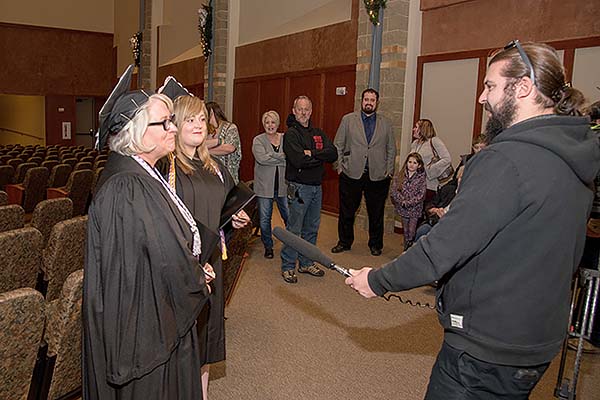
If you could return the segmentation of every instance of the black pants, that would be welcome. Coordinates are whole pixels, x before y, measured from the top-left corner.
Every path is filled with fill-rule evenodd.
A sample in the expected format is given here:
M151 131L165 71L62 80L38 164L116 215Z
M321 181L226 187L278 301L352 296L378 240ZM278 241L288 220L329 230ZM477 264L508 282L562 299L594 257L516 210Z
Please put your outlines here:
M474 358L463 351L455 349L444 342L433 368L425 400L484 400L509 399L513 400L528 399L531 392L548 367L549 363L537 366L526 367L516 366L507 366L488 363Z
M360 179L354 179L350 178L342 172L339 178L339 203L338 232L339 240L338 244L350 248L354 240L354 227L355 217L364 192L369 224L369 239L368 246L371 248L383 249L384 212L386 200L388 196L390 183L390 177L380 181L371 181L367 172L363 173Z

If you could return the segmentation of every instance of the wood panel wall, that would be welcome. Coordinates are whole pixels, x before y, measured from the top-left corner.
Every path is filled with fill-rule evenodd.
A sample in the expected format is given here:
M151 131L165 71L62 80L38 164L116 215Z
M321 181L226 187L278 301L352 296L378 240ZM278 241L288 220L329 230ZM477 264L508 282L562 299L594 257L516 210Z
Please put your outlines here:
M513 40L544 42L597 36L600 31L600 2L580 0L573 1L555 0L491 0L421 0L422 24L421 55L500 47Z
M155 89L161 86L167 76L173 76L192 93L200 98L204 98L204 71L205 63L203 57L198 57L179 62L158 67L156 87Z
M352 0L352 7L351 20L266 40L237 47L235 58L235 70L236 78L241 78L310 70L318 70L345 65L356 64L357 54L359 0Z
M358 22L361 0L352 0L351 20L237 47L235 59L235 73L232 121L238 125L242 144L242 158L240 174L242 180L253 180L254 160L251 150L253 136L264 131L261 121L262 114L269 110L276 110L281 117L280 131L286 131L286 119L291 112L293 100L300 95L307 95L313 102L312 124L323 129L332 141L342 116L353 111L354 103L357 51ZM338 212L338 177L331 166L327 166L323 184L323 210ZM335 96L336 86L345 86L348 93L344 96Z
M0 23L0 65L2 65L2 77L0 81L0 93L30 95L46 95L50 94L80 96L103 96L109 93L116 77L113 53L113 34L13 24Z
M76 97L94 97L101 106L116 81L116 61L112 34L16 24L0 23L0 65L2 65L2 75L0 79L0 93L45 96L46 144L74 144L76 131L75 104ZM62 122L71 122L71 140L62 140Z
M254 160L252 153L252 143L253 137L264 131L261 121L262 114L269 110L276 110L281 117L280 131L286 131L286 119L291 112L294 99L300 95L307 95L313 102L312 124L323 129L330 139L333 140L342 116L353 111L355 90L355 64L325 69L295 72L287 74L276 74L257 77L236 79L234 83L233 120L238 126L242 145L242 159L240 173L242 180L253 180ZM329 164L323 182L323 209L332 212L338 212L338 175ZM335 87L344 86L348 89L346 95L337 97Z

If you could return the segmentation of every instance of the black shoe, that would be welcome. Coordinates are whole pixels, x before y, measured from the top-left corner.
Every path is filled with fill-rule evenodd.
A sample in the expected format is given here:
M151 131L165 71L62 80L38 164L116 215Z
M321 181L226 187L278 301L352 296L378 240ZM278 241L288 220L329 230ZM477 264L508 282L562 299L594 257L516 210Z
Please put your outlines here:
M333 253L340 253L345 251L349 251L350 249L350 247L347 247L340 244L338 244L332 248L331 251Z
M404 245L404 251L406 251L412 246L414 242L412 241L406 241Z
M382 254L382 250L374 247L370 247L370 249L371 255L376 256L380 256Z
M272 259L274 256L273 249L271 248L266 248L264 253L264 257L268 259Z

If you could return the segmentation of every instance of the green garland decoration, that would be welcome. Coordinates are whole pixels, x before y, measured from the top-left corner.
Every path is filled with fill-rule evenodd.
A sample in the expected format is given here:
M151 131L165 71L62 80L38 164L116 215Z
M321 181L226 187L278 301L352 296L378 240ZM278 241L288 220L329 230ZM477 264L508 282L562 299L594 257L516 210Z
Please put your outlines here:
M379 25L379 12L381 8L386 8L386 4L387 0L364 0L365 7L370 20L373 25Z
M142 31L137 31L129 40L130 47L132 51L133 61L134 59L134 65L138 67L140 66L141 58Z
M211 42L212 38L212 0L210 0L208 5L203 4L201 8L198 11L198 30L200 34L200 42L203 48L203 53L205 60L212 54Z

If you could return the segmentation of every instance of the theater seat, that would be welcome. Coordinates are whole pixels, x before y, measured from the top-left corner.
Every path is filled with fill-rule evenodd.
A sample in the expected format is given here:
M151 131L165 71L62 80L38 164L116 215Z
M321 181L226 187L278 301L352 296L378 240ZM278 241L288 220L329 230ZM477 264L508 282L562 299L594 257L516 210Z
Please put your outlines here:
M60 297L48 304L46 312L47 323L44 338L48 345L47 354L48 361L46 365L52 371L46 371L45 376L50 378L48 393L42 393L41 399L58 399L75 392L81 391L81 338L82 334L81 325L82 290L83 282L83 268L69 275L64 284L60 293ZM48 387L46 383L41 387Z
M0 294L0 399L26 399L28 394L39 345L42 337L44 326L44 300L41 294L32 288L21 288Z

